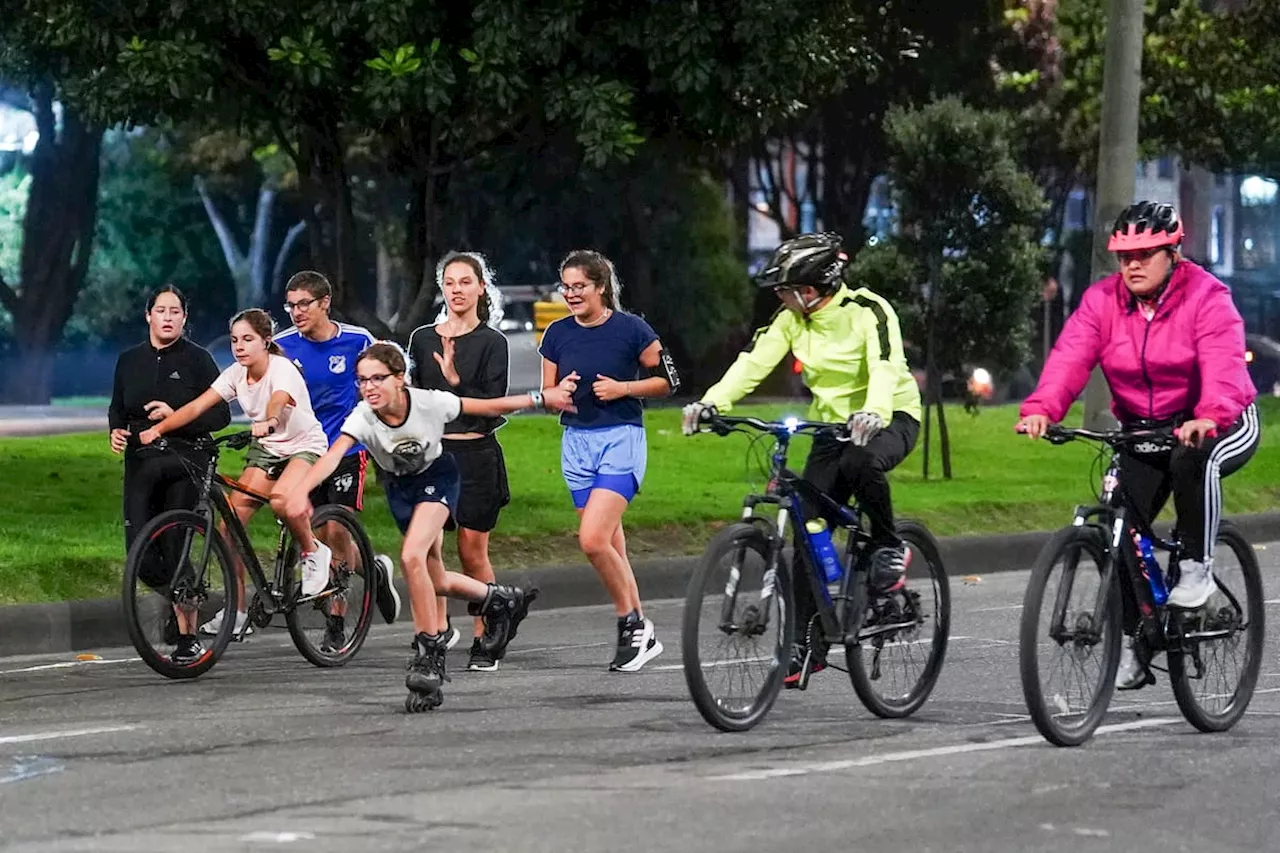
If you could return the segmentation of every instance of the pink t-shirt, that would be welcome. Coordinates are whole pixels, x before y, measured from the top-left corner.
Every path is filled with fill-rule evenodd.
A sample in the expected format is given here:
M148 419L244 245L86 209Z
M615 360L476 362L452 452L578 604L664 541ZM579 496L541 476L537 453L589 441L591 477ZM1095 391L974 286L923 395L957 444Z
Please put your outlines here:
M287 358L271 354L267 371L260 381L250 383L247 368L237 363L232 365L216 378L211 387L226 401L236 400L250 421L265 421L269 399L277 391L288 392L296 405L286 405L279 417L279 424L275 433L258 439L262 449L282 459L304 451L323 455L329 447L322 427L314 414L305 381L296 367Z

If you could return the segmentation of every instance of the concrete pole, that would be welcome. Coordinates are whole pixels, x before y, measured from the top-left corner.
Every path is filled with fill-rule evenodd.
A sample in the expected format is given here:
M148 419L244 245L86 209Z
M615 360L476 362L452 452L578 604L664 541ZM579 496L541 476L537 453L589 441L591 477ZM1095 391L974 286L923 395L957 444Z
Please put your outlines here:
M1105 250L1112 224L1122 209L1133 202L1136 174L1143 40L1143 0L1109 0L1108 8L1103 90L1091 273L1091 280L1096 281L1118 270L1114 257ZM1085 391L1085 428L1106 429L1116 424L1109 410L1110 395L1100 370L1095 370Z

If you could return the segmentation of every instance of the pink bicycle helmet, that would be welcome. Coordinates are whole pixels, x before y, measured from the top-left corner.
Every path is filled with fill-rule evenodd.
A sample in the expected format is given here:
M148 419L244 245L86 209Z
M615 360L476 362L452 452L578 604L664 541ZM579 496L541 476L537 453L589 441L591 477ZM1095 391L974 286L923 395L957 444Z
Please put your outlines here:
M1176 210L1170 204L1157 204L1144 200L1125 208L1115 221L1107 248L1111 252L1131 251L1164 247L1177 248L1184 238L1184 229Z

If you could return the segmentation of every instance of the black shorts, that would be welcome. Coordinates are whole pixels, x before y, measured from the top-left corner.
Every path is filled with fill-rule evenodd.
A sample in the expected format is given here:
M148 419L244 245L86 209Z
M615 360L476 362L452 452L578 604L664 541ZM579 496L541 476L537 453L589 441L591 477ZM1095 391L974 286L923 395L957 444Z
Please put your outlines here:
M310 500L314 508L327 504L336 504L348 507L356 511L362 510L366 473L368 465L368 451L361 450L344 457L332 475L310 493Z
M444 439L442 443L445 451L453 455L460 473L461 487L458 505L453 516L445 528L451 530L460 527L483 532L492 531L496 526L501 509L510 502L510 496L505 461L501 446L493 434L477 439Z
M451 454L445 452L420 473L402 476L390 475L383 472L382 483L391 514L402 534L407 532L417 505L424 503L440 503L449 509L451 518L458 504L460 479L456 463Z

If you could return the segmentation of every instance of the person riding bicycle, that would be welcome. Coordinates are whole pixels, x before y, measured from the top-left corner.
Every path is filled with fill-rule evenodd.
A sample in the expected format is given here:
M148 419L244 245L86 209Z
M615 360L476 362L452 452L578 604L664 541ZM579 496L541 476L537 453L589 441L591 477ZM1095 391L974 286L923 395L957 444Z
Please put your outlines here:
M842 279L848 260L839 235L832 232L803 235L782 244L756 279L758 286L772 288L783 304L768 326L760 330L721 379L684 410L683 432L691 435L710 412L724 412L758 386L789 351L802 363L802 376L813 397L808 416L811 420L846 423L850 440L816 437L802 477L842 504L854 496L868 516L873 543L872 570L878 592L887 594L902 587L910 554L896 533L887 472L902 462L915 446L920 427L921 405L919 387L908 369L897 314L885 299L865 288L851 290ZM798 685L808 655L810 673L825 667L825 649L809 649L810 623L816 608L807 572L796 566L793 576L797 618L787 687ZM818 508L808 507L811 517Z
M1226 285L1180 254L1184 228L1173 206L1143 201L1123 209L1113 227L1107 250L1117 253L1120 271L1092 285L1063 329L1045 365L1038 386L1021 407L1017 430L1039 439L1051 423L1060 421L1084 388L1094 367L1100 363L1112 394L1112 411L1124 428L1174 427L1179 446L1142 448L1121 458L1122 481L1134 504L1148 521L1153 520L1173 492L1181 550L1177 582L1167 598L1168 607L1200 609L1216 589L1212 574L1213 551L1222 507L1220 480L1246 464L1261 439L1255 389L1247 371L1244 324ZM1115 683L1121 689L1136 689L1154 681L1144 662L1138 661L1130 645L1124 651ZM1131 634L1137 615L1126 614L1126 632Z

